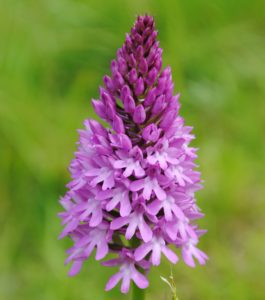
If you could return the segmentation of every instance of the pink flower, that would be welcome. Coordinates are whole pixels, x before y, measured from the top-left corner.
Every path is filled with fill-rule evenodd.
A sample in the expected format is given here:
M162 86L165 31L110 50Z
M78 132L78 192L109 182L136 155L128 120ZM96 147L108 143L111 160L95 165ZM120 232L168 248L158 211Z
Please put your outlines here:
M74 247L70 248L68 251L69 256L65 262L66 264L73 261L73 263L69 273L70 276L74 276L77 272L78 273L84 261L89 257L95 247L97 249L96 254L96 260L100 260L106 256L109 250L108 243L111 239L111 231L108 231L108 227L106 223L102 223L101 225L96 228L91 229L86 226L81 227L80 229L72 233L72 237L75 242Z
M191 267L195 267L194 257L195 258L198 260L199 264L204 265L208 259L208 256L203 252L197 248L195 247L198 242L198 240L196 239L189 239L183 247L182 250L182 255L185 262L185 263Z
M68 256L66 263L73 262L68 275L73 276L79 272L83 264L95 249L97 261L112 253L119 258L103 263L106 266L119 266L119 272L111 277L105 289L110 290L121 280L121 292L128 293L131 279L139 288L145 288L149 285L145 276L152 266L159 266L162 253L172 263L177 263L178 257L174 251L181 249L184 262L193 268L196 258L201 265L207 260L207 256L195 247L203 231L196 226L196 219L203 217L195 198L195 192L201 188L201 179L195 163L197 149L189 146L194 137L191 133L192 127L185 126L184 120L179 114L179 94L173 94L174 87L170 67L162 68L162 50L159 46L153 18L147 15L138 17L130 33L126 35L125 42L117 52L117 57L111 63L111 73L103 78L104 86L99 88L99 96L97 100L93 99L92 104L97 115L110 125L105 128L96 120L85 120L83 129L79 131L78 147L69 168L72 180L67 184L67 193L60 201L65 211L59 214L64 228L59 238L69 236L75 245L67 251Z
M170 147L168 141L164 140L165 141L161 141L161 143L157 145L156 149L154 149L150 148L148 152L149 152L149 154L147 158L148 163L152 165L158 164L163 170L167 170L168 165L174 165L178 163L178 159L177 159L179 152L179 150L173 147Z
M86 176L89 176L94 177L91 181L90 183L91 187L95 187L97 184L102 183L102 190L110 189L111 188L115 185L114 174L114 170L109 166L101 166L103 167L93 168L92 168L86 172Z
M172 221L174 216L176 220L181 220L185 219L185 216L183 212L178 206L176 203L176 197L181 197L182 199L186 196L180 193L176 194L175 192L174 198L172 195L168 194L166 195L165 199L161 200L155 199L148 207L148 212L152 214L153 215L157 215L160 210L163 209L165 218L165 220L170 221Z
M152 193L160 200L161 200L165 199L166 195L165 191L164 190L161 186L160 184L166 184L168 181L166 177L162 175L156 173L156 171L152 170L151 170L148 176L147 176L143 179L136 180L131 183L130 187L131 191L138 191L142 190L142 195L144 199L148 200L152 197Z
M116 188L112 189L113 190L102 191L98 196L99 199L104 200L108 199L106 205L106 211L111 211L117 207L118 204L120 207L120 215L123 217L127 216L130 214L132 207L131 208L131 203L129 197L129 193L128 189L124 186L121 185Z
M160 264L161 257L161 253L162 253L166 256L168 260L175 264L177 263L178 259L177 255L170 249L166 246L166 242L165 241L161 235L154 235L151 241L148 242L143 244L136 249L135 253L135 257L136 261L139 261L146 257L148 253L152 252L151 256L151 260L152 264L156 266Z
M106 285L105 290L107 291L111 289L118 284L121 279L122 281L121 288L121 292L126 294L129 290L130 286L130 281L133 280L136 285L141 289L143 289L147 288L149 284L148 281L144 275L139 272L136 268L137 264L144 268L147 266L144 262L140 262L136 263L132 254L127 250L123 250L120 255L120 258L118 259L111 260L103 263L103 265L108 266L120 266L120 271L111 277Z
M124 178L125 177L129 177L133 174L137 177L142 177L146 174L144 170L141 166L140 162L143 158L142 152L139 147L136 146L132 149L131 149L129 153L127 151L121 150L116 151L116 155L120 158L114 162L114 168L119 169L125 169L123 173Z
M147 224L144 218L144 211L139 209L131 213L129 216L125 217L121 217L114 219L111 223L110 227L112 230L116 230L122 228L123 226L128 224L125 235L126 239L130 240L133 236L135 233L137 228L139 229L142 239L146 242L148 242L152 237L152 231L150 227Z

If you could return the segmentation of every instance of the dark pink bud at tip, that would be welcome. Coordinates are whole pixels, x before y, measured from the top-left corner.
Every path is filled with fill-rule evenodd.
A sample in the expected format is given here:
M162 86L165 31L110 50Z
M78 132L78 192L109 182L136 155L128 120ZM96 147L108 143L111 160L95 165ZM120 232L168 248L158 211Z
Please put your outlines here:
M152 28L148 27L147 27L144 31L142 35L144 40L149 37L152 32Z
M124 108L127 113L133 113L135 109L135 102L131 95L128 95L124 100Z
M104 104L109 103L113 103L114 105L114 103L112 99L109 94L105 91L103 91L101 95L101 96L103 103L106 103Z
M140 44L142 43L142 36L140 34L136 33L134 35L134 39L135 43Z
M145 15L144 18L144 24L147 26L153 26L154 24L154 22L153 17L149 16L150 15Z
M168 101L172 96L172 95L174 88L174 84L172 83L170 83L165 92L166 100Z
M139 64L139 66L138 67L141 74L145 74L148 70L148 66L147 62L145 58L141 58Z
M111 71L113 75L115 72L117 72L118 68L117 62L114 60L112 60L111 65Z
M179 99L180 95L179 93L177 94L171 98L169 105L171 109L176 109L178 111L180 107Z
M131 68L135 68L136 66L136 60L133 54L130 54L128 60L128 62Z
M167 129L171 126L176 117L176 111L177 110L174 109L170 110L164 114L162 120L159 125L162 129L166 130Z
M143 57L144 51L143 47L140 45L139 45L136 51L136 58L139 59Z
M107 94L110 98L112 103L113 102L114 104L114 100L108 90L102 87L99 87L100 98L104 103L104 101L106 102L104 97L105 97L106 92Z
M147 58L147 61L149 65L153 64L153 62L155 58L157 55L159 44L159 42L156 42L151 49L150 48L149 54Z
M88 120L88 122L89 126L95 135L96 134L106 137L107 136L107 132L105 128L98 122L95 120L92 119ZM85 125L87 125L86 122Z
M114 104L109 102L107 102L106 105L106 113L109 118L109 119L113 119L114 118L116 114L116 110Z
M165 97L166 96L162 95L160 96L156 99L156 100L152 109L152 112L154 115L159 113L163 110L165 102Z
M128 70L127 65L125 59L121 58L123 57L118 57L118 68L121 74L124 75L126 74Z
M121 135L120 136L121 144L122 148L126 150L130 150L132 148L132 144L131 141L127 135L123 134Z
M162 61L161 57L157 57L155 60L154 65L157 69L158 70L160 70L162 66Z
M137 78L137 73L136 69L133 68L129 73L128 78L129 76L129 81L131 84L135 83L138 77Z
M121 99L123 100L127 97L131 95L131 91L129 87L126 85L122 87L121 92Z
M135 88L135 92L136 96L139 96L143 93L144 89L144 82L142 78L143 77L139 77L139 78L136 82Z
M142 105L138 105L135 109L133 116L133 119L136 124L140 124L144 122L146 117L146 115L144 107Z
M149 72L147 76L146 81L148 85L153 85L155 83L158 73L157 69L154 67L153 67L150 72Z
M170 66L167 66L163 71L161 74L161 77L170 77L171 75L171 70Z
M122 120L119 116L115 115L113 121L113 129L118 133L124 133L125 131L124 125Z
M135 24L136 28L136 29L138 32L142 32L143 31L145 27L144 26L143 20L139 19L138 19L136 25Z
M151 35L151 37L150 35L145 45L146 49L149 49L153 44L154 43L158 33L156 32L158 31L153 31Z
M126 46L128 49L128 50L132 48L132 41L130 36L127 32L125 42Z
M106 112L104 104L100 101L93 99L92 100L92 104L95 111L98 116L103 119L106 120L107 116L106 117Z
M150 90L144 101L144 104L145 106L149 106L153 104L156 98L156 88L154 88Z
M159 95L163 93L165 89L167 81L167 78L165 77L160 77L158 80L158 82L156 90L157 95Z
M108 90L113 91L114 89L113 81L112 80L109 76L105 75L103 79L105 85Z
M160 131L155 124L151 123L153 124L151 124L144 128L142 135L145 140L148 141L156 142L158 140L160 133Z
M116 88L121 88L123 86L124 82L124 80L122 76L119 72L116 72L113 77L114 77L113 80L114 84Z

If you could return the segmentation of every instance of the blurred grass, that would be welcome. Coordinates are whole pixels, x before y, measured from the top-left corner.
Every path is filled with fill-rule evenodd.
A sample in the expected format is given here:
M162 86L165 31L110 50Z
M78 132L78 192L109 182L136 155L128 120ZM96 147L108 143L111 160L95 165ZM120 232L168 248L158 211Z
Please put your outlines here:
M64 252L70 241L56 241L61 229L56 214L61 209L56 199L65 192L64 184L70 179L66 168L73 154L77 137L76 129L81 127L84 117L94 117L89 100L98 95L98 87L104 74L109 72L109 64L117 49L122 43L137 14L148 12L155 16L161 42L164 52L164 63L172 66L176 90L181 92L182 112L188 124L194 125L197 138L195 145L200 148L199 162L205 183L205 189L198 193L198 202L207 216L200 224L209 230L200 245L211 257L207 266L190 269L181 262L173 269L180 299L265 299L264 283L265 275L264 237L265 153L264 133L265 127L265 1L192 0L188 1L131 1L113 0L109 1L31 0L0 0L0 178L0 300L37 299L75 299L86 300L129 299L120 295L118 288L108 294L104 292L104 284L113 271L102 267L91 258L77 278L66 278L67 268L63 267ZM158 277L170 275L170 266L165 261L162 266L151 271L147 299L169 299L169 290Z

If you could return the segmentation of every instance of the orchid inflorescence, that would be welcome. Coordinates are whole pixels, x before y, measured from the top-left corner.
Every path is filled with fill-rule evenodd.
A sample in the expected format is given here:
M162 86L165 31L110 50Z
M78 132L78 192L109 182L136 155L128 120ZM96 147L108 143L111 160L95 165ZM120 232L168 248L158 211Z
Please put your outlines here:
M117 52L117 58L111 62L111 76L104 76L104 88L100 87L100 100L92 100L95 112L103 120L109 123L110 128L106 128L94 120L85 120L83 129L79 131L78 149L70 166L72 181L67 185L68 191L60 201L65 210L60 215L64 229L60 237L70 236L74 243L73 247L69 249L66 263L73 262L68 275L72 276L77 274L94 249L96 249L96 260L101 260L109 253L114 253L118 257L101 263L105 266L119 266L119 272L112 276L106 286L106 290L110 290L122 279L121 292L127 293L132 279L139 288L145 288L149 285L146 275L151 266L156 266L160 264L162 254L173 264L177 263L178 257L172 248L180 248L184 262L191 267L195 266L194 257L203 265L208 257L196 247L200 236L204 233L194 222L203 216L196 203L194 193L202 187L199 173L194 162L197 156L196 149L188 145L195 138L191 133L192 128L184 125L184 120L179 115L179 94L173 95L172 70L168 67L162 70L162 51L157 40L157 34L152 16L139 16L130 33L126 35L125 43Z

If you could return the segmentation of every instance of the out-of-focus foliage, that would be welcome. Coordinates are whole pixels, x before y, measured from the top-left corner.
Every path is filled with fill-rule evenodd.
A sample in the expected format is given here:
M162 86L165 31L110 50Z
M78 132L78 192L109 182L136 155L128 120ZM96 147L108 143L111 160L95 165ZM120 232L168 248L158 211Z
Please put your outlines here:
M189 124L194 125L197 138L195 145L200 148L198 161L205 180L205 189L198 193L198 200L206 215L200 225L210 230L199 245L211 256L207 266L190 269L181 262L173 267L179 299L198 299L265 299L264 281L265 275L264 234L265 154L265 2L260 0L218 0L162 1L144 0L89 0L0 0L0 7L0 300L36 299L41 300L90 300L129 299L120 295L118 288L108 294L104 292L104 285L112 270L107 270L90 258L80 274L74 278L67 278L67 267L62 266L65 258L64 250L70 246L69 242L56 240L61 228L56 214L61 210L56 199L65 192L64 185L69 179L66 167L73 155L77 138L76 129L81 127L84 118L95 117L91 107L90 98L98 96L98 86L109 69L110 60L115 56L115 51L122 43L137 14L148 12L155 16L161 42L164 52L164 63L172 66L176 90L181 92L182 113ZM164 262L161 267L151 272L147 299L157 300L170 299L169 288L161 281L160 276L170 276L170 266Z

